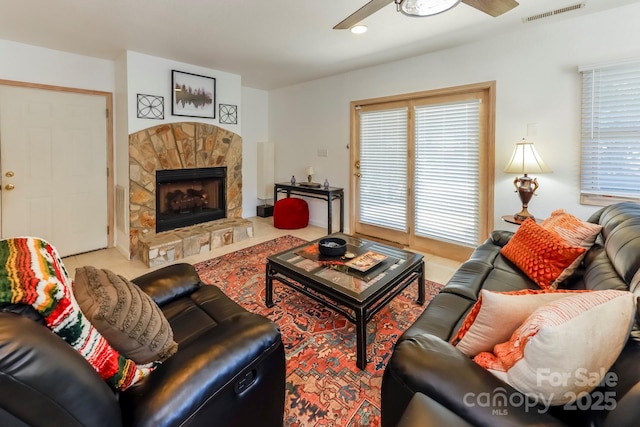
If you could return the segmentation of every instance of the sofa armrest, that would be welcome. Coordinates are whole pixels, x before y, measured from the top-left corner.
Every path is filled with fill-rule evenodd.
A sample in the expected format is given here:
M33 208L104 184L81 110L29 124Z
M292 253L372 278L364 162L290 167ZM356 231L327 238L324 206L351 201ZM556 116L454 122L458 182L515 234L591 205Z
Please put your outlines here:
M178 263L161 268L138 277L131 281L137 285L160 306L164 305L181 297L189 295L199 288L201 283L199 275L195 269L191 264L183 263Z
M513 235L514 233L510 231L502 230L495 230L491 232L490 237L491 241L495 244L502 247L506 245Z
M285 363L284 348L278 327L266 318L253 313L243 312L227 318L214 327L207 325L196 338L180 348L178 352L158 366L145 380L121 393L120 400L125 425L144 427L165 427L182 425L197 426L281 426L285 392ZM194 322L203 319L193 312L185 317L191 317ZM273 413L278 420L276 425L273 421Z
M121 413L114 393L85 359L72 347L44 326L18 314L0 313L0 408L0 426L111 426L116 427L121 425Z
M523 395L478 365L453 346L439 338L431 335L424 335L402 341L396 347L384 373L382 388L382 427L395 426L415 393L419 392L424 394L473 425L492 427L518 425L554 426L563 425L542 406L537 406L531 402L525 403Z

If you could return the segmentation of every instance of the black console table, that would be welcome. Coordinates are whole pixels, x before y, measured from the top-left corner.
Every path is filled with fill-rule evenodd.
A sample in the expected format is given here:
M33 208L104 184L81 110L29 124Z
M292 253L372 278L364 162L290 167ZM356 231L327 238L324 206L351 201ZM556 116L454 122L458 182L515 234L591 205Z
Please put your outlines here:
M300 195L327 201L328 219L328 234L332 234L332 205L334 200L339 200L340 206L340 232L344 232L344 192L343 188L335 187L329 187L328 189L324 189L324 187L315 187L305 186L298 184L292 185L289 183L276 183L274 186L274 206L277 201L278 195L280 193L285 193L287 198L293 195Z

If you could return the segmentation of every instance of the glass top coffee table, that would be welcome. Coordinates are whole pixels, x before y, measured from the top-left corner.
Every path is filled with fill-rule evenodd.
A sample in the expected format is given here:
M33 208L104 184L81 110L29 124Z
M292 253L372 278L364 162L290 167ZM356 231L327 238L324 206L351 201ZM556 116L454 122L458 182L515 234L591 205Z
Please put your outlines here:
M268 257L266 269L266 307L273 307L273 280L277 280L321 303L344 316L356 326L357 355L356 364L362 370L367 365L366 346L366 325L373 315L410 284L416 281L418 288L417 304L422 305L425 300L424 263L422 255L406 251L387 245L334 232L330 237L338 237L347 241L347 253L354 255L353 260L362 260L360 256L372 252L375 260L363 267L360 263L351 263L353 267L347 265L350 259L345 257L325 257L318 252L318 243L319 239Z

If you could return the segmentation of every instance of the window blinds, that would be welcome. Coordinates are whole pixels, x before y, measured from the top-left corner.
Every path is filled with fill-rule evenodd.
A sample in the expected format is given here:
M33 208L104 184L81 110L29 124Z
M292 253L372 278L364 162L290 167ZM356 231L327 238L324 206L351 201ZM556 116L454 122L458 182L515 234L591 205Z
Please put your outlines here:
M360 112L360 190L359 213L361 223L403 231L407 230L407 118L407 107L380 111Z
M580 68L583 78L582 97L581 195L586 196L601 196L627 198L640 198L640 62Z
M415 186L415 234L421 236L473 246L477 244L479 228L479 193L480 100L475 99L462 102L420 106L415 108L415 137L416 141Z

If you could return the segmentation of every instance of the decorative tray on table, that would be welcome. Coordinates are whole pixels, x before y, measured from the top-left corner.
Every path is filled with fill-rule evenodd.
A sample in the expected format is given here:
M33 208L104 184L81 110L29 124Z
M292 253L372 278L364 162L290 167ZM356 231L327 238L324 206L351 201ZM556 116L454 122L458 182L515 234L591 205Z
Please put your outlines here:
M387 258L387 256L373 251L368 251L360 255L345 263L345 265L349 267L359 271L364 272L369 270L383 261Z

